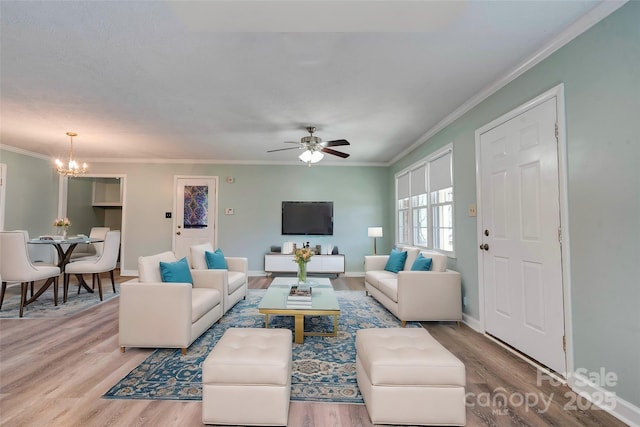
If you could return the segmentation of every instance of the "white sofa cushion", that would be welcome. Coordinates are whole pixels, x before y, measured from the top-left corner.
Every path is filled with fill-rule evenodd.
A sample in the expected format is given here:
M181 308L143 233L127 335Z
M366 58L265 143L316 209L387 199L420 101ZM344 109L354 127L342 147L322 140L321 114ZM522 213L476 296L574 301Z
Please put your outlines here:
M419 252L422 253L425 258L431 258L432 260L431 271L440 272L445 272L447 268L447 256L443 254L437 252L431 251L423 251L425 250ZM412 268L409 266L409 270Z
M228 292L230 295L246 283L247 279L244 272L233 271L229 270L228 273Z
M398 274L384 270L374 270L365 272L365 281L378 289L380 280L396 279Z
M390 299L397 304L398 298L397 296L398 292L397 277L393 277L395 278L391 278L383 279L379 280L377 288Z
M138 259L138 269L139 277L138 281L147 283L152 282L162 282L162 279L160 271L160 262L176 262L177 260L173 252L169 251L158 254L149 256L140 256Z
M401 249L406 252L407 252L407 257L404 266L403 270L406 271L410 271L413 264L419 252L418 248L409 247L405 247Z
M192 269L208 269L205 256L205 251L214 252L213 248L211 243L204 243L206 244L195 245L190 247L190 260Z
M204 288L194 288L192 291L192 307L191 320L193 324L218 304L220 304L222 299L220 294L221 293L214 289Z

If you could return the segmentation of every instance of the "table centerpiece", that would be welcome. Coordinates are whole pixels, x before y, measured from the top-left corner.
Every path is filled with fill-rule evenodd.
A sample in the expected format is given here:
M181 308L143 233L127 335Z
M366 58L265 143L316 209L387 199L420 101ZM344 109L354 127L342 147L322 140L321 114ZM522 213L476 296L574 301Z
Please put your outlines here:
M310 260L313 255L313 253L310 248L301 248L295 249L294 254L294 262L296 262L298 266L297 278L299 283L307 284L307 264Z
M63 218L57 218L55 219L53 224L56 228L56 235L64 237L63 238L63 240L66 239L66 236L68 228L71 224L69 218L65 217Z

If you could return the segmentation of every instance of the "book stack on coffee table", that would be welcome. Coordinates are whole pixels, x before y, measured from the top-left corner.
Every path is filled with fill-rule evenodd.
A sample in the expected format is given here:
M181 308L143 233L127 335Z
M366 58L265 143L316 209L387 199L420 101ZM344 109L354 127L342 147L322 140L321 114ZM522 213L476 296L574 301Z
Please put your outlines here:
M302 309L307 308L312 308L312 288L307 286L305 287L300 287L296 285L291 287L289 294L287 298L287 308L298 308Z

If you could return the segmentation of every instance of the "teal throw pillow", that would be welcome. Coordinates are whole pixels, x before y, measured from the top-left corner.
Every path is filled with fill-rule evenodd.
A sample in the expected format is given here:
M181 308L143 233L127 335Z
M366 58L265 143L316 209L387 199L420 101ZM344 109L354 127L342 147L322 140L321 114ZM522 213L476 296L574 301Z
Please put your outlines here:
M396 273L403 270L404 266L407 256L407 252L403 251L399 251L395 249L392 249L384 269L391 272Z
M425 258L421 252L412 264L411 271L430 271L431 269L432 262L432 258Z
M193 284L193 281L186 256L180 260L175 262L160 262L160 270L162 281L169 283L188 283Z
M205 251L205 258L208 269L228 269L228 267L223 252L218 248L215 252Z

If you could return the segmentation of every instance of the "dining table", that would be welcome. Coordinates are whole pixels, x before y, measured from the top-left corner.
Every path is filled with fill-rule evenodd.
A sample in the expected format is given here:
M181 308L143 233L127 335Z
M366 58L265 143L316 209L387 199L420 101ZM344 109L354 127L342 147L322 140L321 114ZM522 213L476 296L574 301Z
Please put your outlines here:
M28 240L28 244L41 245L51 245L56 249L58 256L58 261L57 265L60 269L61 274L64 274L64 268L70 261L73 250L80 244L91 244L104 242L104 239L98 238L93 238L81 235L62 238L58 236L44 236ZM42 287L25 302L25 306L33 302L54 283L55 278L51 277L44 283ZM80 285L89 292L93 293L94 291L86 282L81 275L76 275ZM54 298L54 302L57 307L57 292L55 292Z

